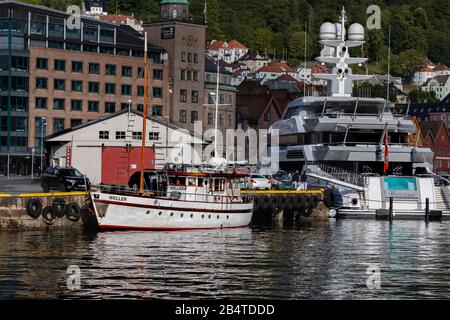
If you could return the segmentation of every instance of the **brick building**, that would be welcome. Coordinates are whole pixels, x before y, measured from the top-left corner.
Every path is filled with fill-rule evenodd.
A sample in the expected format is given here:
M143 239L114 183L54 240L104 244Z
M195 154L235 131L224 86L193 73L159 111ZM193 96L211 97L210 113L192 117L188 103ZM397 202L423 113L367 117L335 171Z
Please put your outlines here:
M78 25L73 24L73 17L63 12L40 6L26 4L13 1L0 1L0 175L4 175L9 166L11 174L30 175L31 161L35 151L36 157L40 156L42 151L41 142L45 136L99 117L106 113L113 113L127 106L127 102L131 100L131 107L139 109L143 108L143 57L144 41L136 32L130 33L127 27L101 21L93 18L82 16ZM155 116L163 117L168 115L168 90L169 65L163 49L150 45L150 109Z
M170 92L169 102L170 108L170 112L168 116L168 121L189 130L194 130L194 122L203 120L204 104L204 85L206 26L204 22L200 21L193 21L189 15L189 2L186 0L161 0L161 16L157 21L144 24L144 29L148 34L148 41L163 48L167 52L170 63L169 72Z

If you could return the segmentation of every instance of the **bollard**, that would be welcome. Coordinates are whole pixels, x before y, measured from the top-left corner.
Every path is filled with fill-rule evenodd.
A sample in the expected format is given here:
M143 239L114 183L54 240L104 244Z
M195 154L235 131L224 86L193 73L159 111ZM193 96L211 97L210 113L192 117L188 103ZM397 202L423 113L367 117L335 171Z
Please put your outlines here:
M430 205L429 200L429 198L426 198L425 214L425 219L427 224L429 221L429 216L430 212L429 203Z
M394 198L390 197L389 202L389 221L392 222L393 218L393 199Z

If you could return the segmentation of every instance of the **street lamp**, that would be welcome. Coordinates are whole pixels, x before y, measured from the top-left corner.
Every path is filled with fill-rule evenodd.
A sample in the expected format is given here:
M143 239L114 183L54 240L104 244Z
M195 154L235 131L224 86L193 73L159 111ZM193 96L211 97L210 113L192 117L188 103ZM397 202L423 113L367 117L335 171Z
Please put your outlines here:
M41 175L43 172L43 166L44 148L44 127L47 123L46 124L46 119L45 117L41 117L41 144L40 148L41 154L40 165Z

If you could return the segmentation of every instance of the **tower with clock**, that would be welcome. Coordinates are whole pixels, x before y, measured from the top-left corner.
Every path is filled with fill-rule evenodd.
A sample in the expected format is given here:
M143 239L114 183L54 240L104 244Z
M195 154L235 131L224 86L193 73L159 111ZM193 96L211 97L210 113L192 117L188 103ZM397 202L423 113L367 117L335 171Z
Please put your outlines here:
M161 13L159 21L144 24L144 29L147 33L149 43L162 47L167 52L169 61L169 78L170 80L169 91L162 94L168 94L169 108L168 117L170 122L193 131L195 120L203 120L205 53L206 33L206 24L201 21L194 21L189 14L189 4L188 0L161 0L160 5L161 9Z

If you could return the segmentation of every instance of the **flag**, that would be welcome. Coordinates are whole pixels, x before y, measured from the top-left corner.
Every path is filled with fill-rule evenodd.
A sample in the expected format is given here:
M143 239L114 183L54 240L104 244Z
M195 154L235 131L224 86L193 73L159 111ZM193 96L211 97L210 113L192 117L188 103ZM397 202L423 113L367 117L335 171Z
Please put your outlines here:
M388 131L386 127L384 137L384 157L385 155L384 164L384 174L386 174L389 167L389 156L388 139Z

